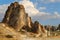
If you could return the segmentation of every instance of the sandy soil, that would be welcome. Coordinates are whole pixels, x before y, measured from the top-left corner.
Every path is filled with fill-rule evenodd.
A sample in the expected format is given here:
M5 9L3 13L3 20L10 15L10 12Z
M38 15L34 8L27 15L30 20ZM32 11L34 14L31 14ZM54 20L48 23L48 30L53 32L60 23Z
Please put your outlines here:
M38 37L40 38L28 37L23 37L23 40L60 40L60 36L55 36L57 37L45 37L43 38L41 37L42 38Z

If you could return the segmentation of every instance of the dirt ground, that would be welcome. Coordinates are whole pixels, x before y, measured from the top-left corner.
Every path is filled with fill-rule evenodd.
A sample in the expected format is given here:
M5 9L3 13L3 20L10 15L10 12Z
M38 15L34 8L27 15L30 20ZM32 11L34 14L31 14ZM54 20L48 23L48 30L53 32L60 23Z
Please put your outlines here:
M57 36L53 37L45 37L43 38L41 37L42 38L38 37L40 38L28 37L24 37L23 40L60 40L60 36Z

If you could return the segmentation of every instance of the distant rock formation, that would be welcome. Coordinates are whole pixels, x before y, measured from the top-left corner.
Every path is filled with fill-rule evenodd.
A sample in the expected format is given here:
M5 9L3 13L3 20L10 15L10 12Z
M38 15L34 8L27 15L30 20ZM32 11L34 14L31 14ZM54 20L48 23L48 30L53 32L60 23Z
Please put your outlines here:
M39 22L37 21L35 21L32 27L33 28L31 28L33 33L38 33L39 29Z
M38 23L40 22L36 21L35 20L33 28L33 32L39 34L35 36L37 37L42 36L42 37L46 37L47 35L47 31L44 27L44 26L40 24Z
M60 24L59 24L56 30L59 30L60 32Z

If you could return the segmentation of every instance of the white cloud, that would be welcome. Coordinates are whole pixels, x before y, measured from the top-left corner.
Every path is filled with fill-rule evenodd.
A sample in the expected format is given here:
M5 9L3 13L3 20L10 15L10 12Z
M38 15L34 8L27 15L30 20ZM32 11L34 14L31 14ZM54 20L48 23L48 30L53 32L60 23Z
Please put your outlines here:
M60 2L60 0L50 0L50 2Z
M60 19L60 14L58 12L55 12L52 14L51 13L46 13L46 12L40 12L39 14L36 15L32 17L34 17L36 16L37 19L41 20L42 19L42 20L47 20L47 19ZM40 13L41 13L41 14ZM35 19L34 19L35 20Z
M55 2L55 0L50 0L50 2Z
M54 12L54 18L60 18L60 14L58 12Z
M5 12L6 11L9 4L2 4L4 5L0 5L0 21L3 19Z
M60 19L60 14L58 12L54 12L54 14L44 12L40 12L39 10L35 8L34 4L29 0L22 0L24 1L19 1L19 3L24 5L25 9L29 16L30 15L31 16L33 20L41 20L54 19L58 19L56 18ZM9 4L3 4L5 5L0 5L0 15L4 14ZM40 9L47 9L45 7L41 7ZM0 18L1 20L1 15ZM2 17L3 17L3 16L2 15Z
M30 1L27 0L23 1L25 0L18 2L23 5L24 5L26 11L31 17L31 15L35 15L40 12L35 8L33 3Z
M48 8L44 7L40 7L39 10L46 10Z
M40 19L53 19L60 18L60 16L56 16L60 14L56 13L58 14L54 14L57 12L54 12L53 16L51 13L41 12L35 8L34 4L30 1L28 0L24 0L26 1L20 1L19 3L24 5L25 8L27 13L32 17L33 20L34 18L38 20L38 19L42 18ZM47 8L45 7L40 7L40 10L45 10Z
M43 16L43 19L60 19L60 14L57 12L52 13L54 14L49 13L49 15L47 15Z
M37 0L44 3L51 3L52 1L52 3L56 2L60 2L60 0Z
M2 4L4 5L0 5L0 13L5 13L6 10L8 6L8 4Z
M24 0L22 1L26 1L28 0Z

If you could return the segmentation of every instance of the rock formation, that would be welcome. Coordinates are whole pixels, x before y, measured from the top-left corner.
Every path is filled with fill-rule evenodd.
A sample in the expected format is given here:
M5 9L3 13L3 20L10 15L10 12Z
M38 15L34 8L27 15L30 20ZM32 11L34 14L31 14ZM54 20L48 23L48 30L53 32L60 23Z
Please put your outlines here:
M38 33L39 29L39 22L37 21L35 21L31 29L32 29L32 32L37 33Z
M44 27L43 25L39 24L38 20L37 22L36 20L34 23L34 27L33 25L32 30L33 33L37 33L36 37L43 36L41 37L46 37L47 35L47 31Z
M32 19L28 16L29 15L25 13L25 10L23 5L18 4L18 2L14 2L16 3L12 3L8 8L4 17L3 21L1 22L9 24L9 26L11 26L18 31L24 26L29 25L27 26L31 27L30 24L30 19ZM28 23L27 24L27 22L28 22Z
M37 33L45 33L45 30L43 26L38 23L40 22L36 21L33 23L31 19L31 17L29 17L27 13L26 14L24 6L18 3L19 2L13 2L15 3L11 3L10 7L9 5L8 8L2 21L2 23L4 23L8 25L10 26L8 27L11 27L15 29L16 31L20 31L22 29L28 32Z
M2 23L0 23L0 40L21 40L21 35L12 28L8 28L10 27L6 24ZM18 37L18 35L19 35L19 36Z

